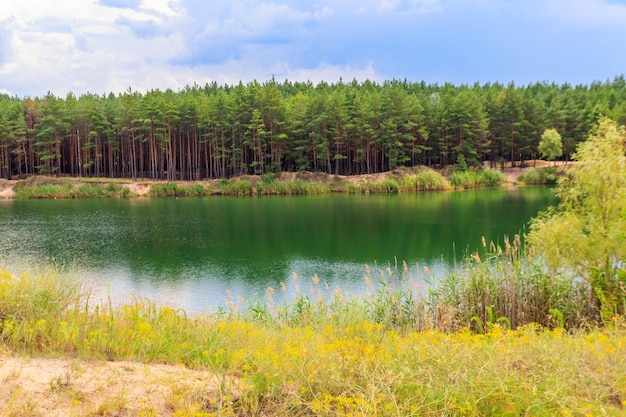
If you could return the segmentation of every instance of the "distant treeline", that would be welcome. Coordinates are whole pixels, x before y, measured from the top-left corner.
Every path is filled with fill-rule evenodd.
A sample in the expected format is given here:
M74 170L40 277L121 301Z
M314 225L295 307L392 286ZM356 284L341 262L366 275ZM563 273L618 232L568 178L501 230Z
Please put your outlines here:
M537 83L525 86L495 84L475 85L430 84L404 81L335 83L251 82L247 84L191 86L177 92L153 90L144 94L130 90L120 95L69 94L63 99L50 93L41 98L18 98L0 94L0 178L22 177L34 174L190 180L283 171L312 171L346 175L381 172L404 166L444 166L461 161L470 165L480 165L487 161L493 166L505 162L519 163L538 157L537 147L544 129L555 128L563 138L563 158L569 158L577 143L583 141L599 115L606 115L621 124L626 124L626 82L623 75L612 80L577 86Z

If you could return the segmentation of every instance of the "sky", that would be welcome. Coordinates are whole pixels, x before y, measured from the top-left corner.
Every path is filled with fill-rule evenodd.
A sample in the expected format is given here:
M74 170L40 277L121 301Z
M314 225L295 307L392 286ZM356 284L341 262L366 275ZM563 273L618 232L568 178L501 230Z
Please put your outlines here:
M0 9L0 92L19 97L43 97L48 91L62 98L71 91L74 95L120 93L129 90L144 92L153 89L178 91L186 86L216 82L220 85L275 80L325 82L406 79L413 82L466 84L499 82L523 85L538 82L568 83L573 85L607 81L626 72L626 0L265 0L3 0Z

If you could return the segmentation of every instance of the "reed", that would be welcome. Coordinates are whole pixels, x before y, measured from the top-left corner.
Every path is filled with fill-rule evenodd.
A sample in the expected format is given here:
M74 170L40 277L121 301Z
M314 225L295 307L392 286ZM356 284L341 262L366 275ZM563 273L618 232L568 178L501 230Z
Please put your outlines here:
M600 325L598 321L598 310L594 301L592 289L580 280L566 274L548 273L539 257L534 257L532 251L523 244L519 235L515 235L511 242L506 236L502 245L491 243L487 245L483 238L483 251L467 254L456 270L446 276L430 290L429 311L436 311L444 306L449 315L448 331L455 331L464 327L468 327L480 332L496 322L500 322L513 329L533 323L549 328L560 327L571 329Z
M216 193L223 195L244 196L249 196L254 194L254 190L252 185L250 181L246 179L233 180L225 179L218 180Z
M453 172L450 176L450 184L455 188L465 189L487 187L493 187L498 186L504 183L506 179L503 173L497 170L490 169L472 170L458 170Z
M42 199L65 198L126 198L134 195L128 188L115 182L97 183L76 184L71 180L51 178L49 177L32 177L28 179L19 181L14 187L16 198L21 199Z
M184 186L179 185L176 183L167 182L169 183L156 183L151 185L150 188L149 195L153 197L203 197L213 194L212 190L209 186L205 187L200 184L191 184Z
M348 296L316 276L304 279L294 276L296 290L291 294L285 285L268 291L264 300L235 301L221 312L191 316L144 299L117 306L106 300L98 302L63 271L0 273L1 344L16 354L66 356L77 359L181 364L189 368L208 370L223 382L217 391L172 383L165 398L167 415L185 416L232 415L362 415L366 416L457 415L621 415L626 404L626 321L617 316L609 327L566 332L557 322L547 324L554 329L531 323L516 328L498 317L502 312L495 306L483 321L483 330L455 326L448 311L455 306L437 296L436 312L430 312L432 296L415 288L421 277L406 265L367 269L364 280L369 294L359 297ZM54 396L85 399L71 372L50 384ZM101 401L80 415L93 415L123 412L130 405L123 395ZM436 327L458 330L452 333L440 331ZM425 268L423 278L432 278ZM474 286L485 285L475 278Z
M400 186L396 180L392 178L388 178L377 182L366 182L359 184L352 184L350 183L346 184L346 192L349 194L395 194L400 192Z
M558 178L557 172L555 167L547 167L545 168L531 168L519 177L519 181L525 184L542 185L556 185Z
M261 181L258 181L255 186L257 195L312 195L327 194L331 192L330 185L318 182L306 182L300 179L290 180L281 180L277 179L272 175L264 174Z
M402 190L406 192L437 191L448 189L450 186L443 176L439 173L430 169L419 169L414 176L408 176L404 177L401 186Z

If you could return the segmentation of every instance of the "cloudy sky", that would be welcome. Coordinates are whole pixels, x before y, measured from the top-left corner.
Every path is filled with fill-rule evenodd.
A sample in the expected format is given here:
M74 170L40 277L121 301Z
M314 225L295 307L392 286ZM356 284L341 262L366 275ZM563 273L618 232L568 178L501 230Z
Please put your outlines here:
M215 81L220 84L267 80L273 76L278 80L304 81L373 80L404 79L434 83L514 82L519 85L540 81L577 84L604 81L626 72L626 0L265 0L3 0L0 9L0 92L20 97L42 96L49 91L59 96L72 92L78 95L88 92L99 94L123 92L129 88L140 91L171 88L177 90L185 86Z

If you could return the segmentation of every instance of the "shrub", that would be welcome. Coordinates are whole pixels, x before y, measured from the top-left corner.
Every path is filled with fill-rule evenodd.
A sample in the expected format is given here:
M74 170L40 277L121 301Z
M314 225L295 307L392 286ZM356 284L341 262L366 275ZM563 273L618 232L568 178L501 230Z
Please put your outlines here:
M526 184L547 185L552 185L556 184L558 179L555 167L548 167L546 168L532 168L524 173L519 177L519 181Z
M415 192L444 190L450 187L449 186L444 177L439 173L430 169L421 169L413 176L407 176L403 178L401 186L402 191L411 191Z
M505 182L506 179L503 173L497 170L489 169L482 169L477 171L471 170L460 171L458 170L453 172L450 177L450 183L455 188L467 189L481 187L491 187L498 186Z
M211 191L208 187L206 188L199 184L191 184L187 186L180 186L176 183L167 182L169 183L162 183L152 184L150 188L149 195L153 197L200 197L210 195Z
M238 196L253 195L253 188L249 180L245 179L239 180L220 179L217 185L219 193L223 195L233 195Z

